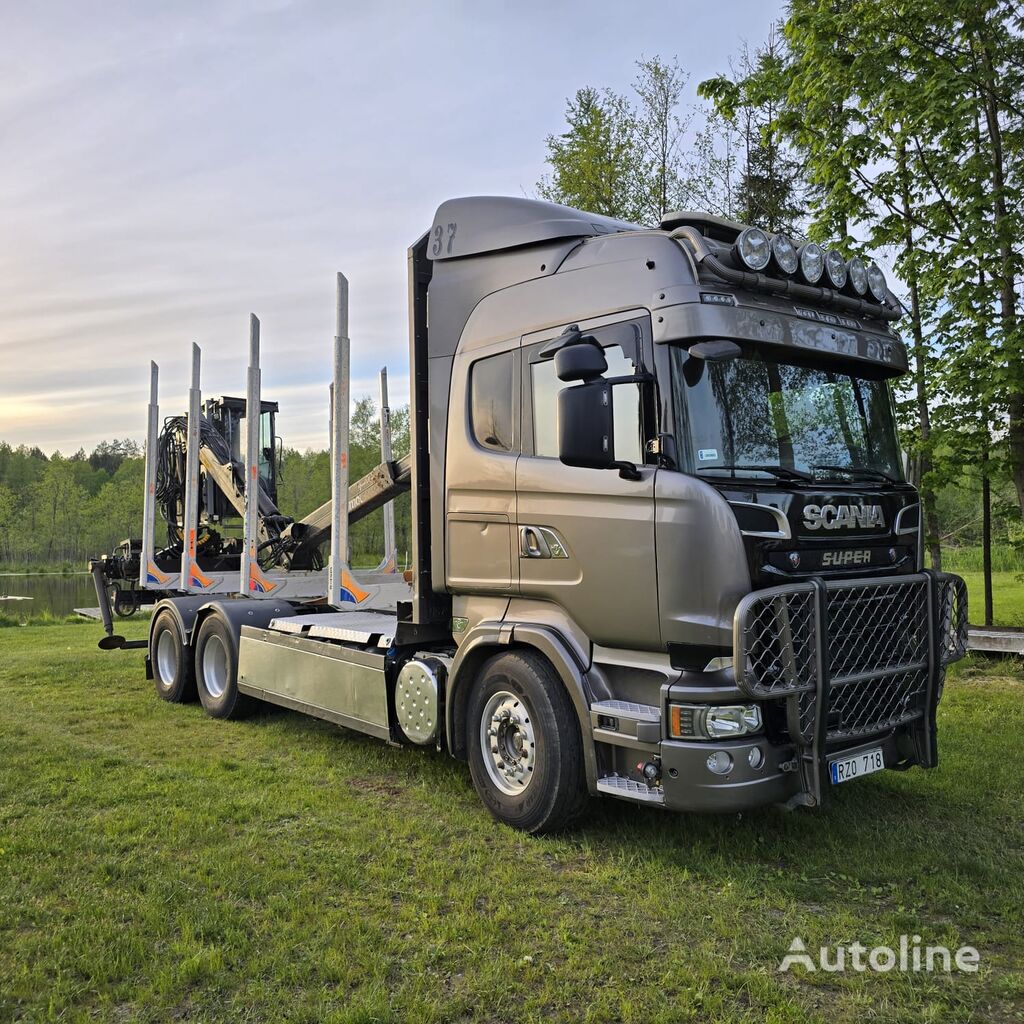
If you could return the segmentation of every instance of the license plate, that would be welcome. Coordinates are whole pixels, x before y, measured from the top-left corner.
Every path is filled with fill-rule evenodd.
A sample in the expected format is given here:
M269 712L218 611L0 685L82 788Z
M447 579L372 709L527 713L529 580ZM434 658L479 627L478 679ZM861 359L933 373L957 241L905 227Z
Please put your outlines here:
M885 767L882 748L873 748L845 758L840 758L829 762L830 775L832 784L838 784L850 781L884 769Z

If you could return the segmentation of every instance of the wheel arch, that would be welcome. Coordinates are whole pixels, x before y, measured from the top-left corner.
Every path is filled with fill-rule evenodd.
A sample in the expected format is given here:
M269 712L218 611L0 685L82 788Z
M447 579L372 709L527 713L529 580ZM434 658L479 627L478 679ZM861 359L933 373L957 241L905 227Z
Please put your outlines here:
M229 623L237 639L242 625L267 626L272 619L286 617L296 614L295 608L286 602L270 601L257 601L247 598L211 600L209 595L190 595L162 599L156 604L150 620L147 653L147 678L151 678L151 666L154 627L162 611L168 611L176 621L189 658L193 657L193 639L205 618L218 613Z
M587 666L581 664L570 644L553 629L531 624L486 621L478 624L460 644L450 671L445 704L445 725L447 746L452 755L462 760L468 757L466 720L469 697L474 679L482 665L494 655L519 650L529 650L541 655L555 671L572 703L580 729L588 789L596 793L597 767L590 718L590 699L586 676Z
M217 616L223 619L229 627L235 646L234 654L237 662L239 641L241 628L246 625L261 628L267 627L273 619L290 617L296 614L296 609L286 602L270 601L259 601L249 598L233 598L213 600L208 599L195 610L192 626L192 634L197 635L204 622L211 617Z

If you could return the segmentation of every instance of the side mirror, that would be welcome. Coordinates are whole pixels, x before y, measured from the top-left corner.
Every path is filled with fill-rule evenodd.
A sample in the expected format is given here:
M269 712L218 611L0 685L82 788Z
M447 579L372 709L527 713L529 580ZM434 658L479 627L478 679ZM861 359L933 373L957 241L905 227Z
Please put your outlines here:
M564 382L573 382L578 381L591 382L602 376L607 370L607 361L603 349L592 339L585 338L578 342L559 348L554 356L554 366L557 377Z
M615 467L612 385L601 378L572 387L561 389L557 399L557 425L559 457L563 464L585 468L610 469ZM591 346L578 345L571 348L590 348ZM556 365L559 356L569 348L556 354Z

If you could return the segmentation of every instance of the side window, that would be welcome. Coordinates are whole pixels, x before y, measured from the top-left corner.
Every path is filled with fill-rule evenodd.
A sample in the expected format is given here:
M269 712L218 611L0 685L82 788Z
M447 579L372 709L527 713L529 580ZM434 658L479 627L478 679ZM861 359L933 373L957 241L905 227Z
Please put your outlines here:
M472 365L470 373L470 412L473 435L477 443L492 450L510 452L513 447L513 354L511 351L479 360Z
M556 377L553 359L533 362L531 366L534 448L534 455L557 458L558 454L556 413L558 392L567 385ZM617 459L643 464L640 431L640 388L630 385L614 387L615 441L615 454ZM608 368L606 377L631 376L637 368L619 344L604 347Z

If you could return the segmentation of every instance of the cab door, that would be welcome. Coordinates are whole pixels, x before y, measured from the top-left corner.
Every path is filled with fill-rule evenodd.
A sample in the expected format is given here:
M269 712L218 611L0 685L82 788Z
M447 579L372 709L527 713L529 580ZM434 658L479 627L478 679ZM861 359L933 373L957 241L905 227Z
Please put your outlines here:
M511 593L516 588L518 569L513 529L516 511L515 472L519 443L519 338L456 356L453 363L445 474L446 585L451 593Z
M640 480L625 480L615 471L564 466L557 457L556 394L567 385L556 378L552 359L541 357L545 344L564 330L559 328L523 338L521 423L522 451L516 467L517 514L515 536L521 597L555 602L596 643L606 646L656 649L660 644L655 550L654 497L655 464L646 456L647 442L654 433L652 404L637 385L615 386L615 456L638 465ZM592 327L580 322L581 329L594 336L605 349L609 376L626 376L651 365L650 317L636 317Z

